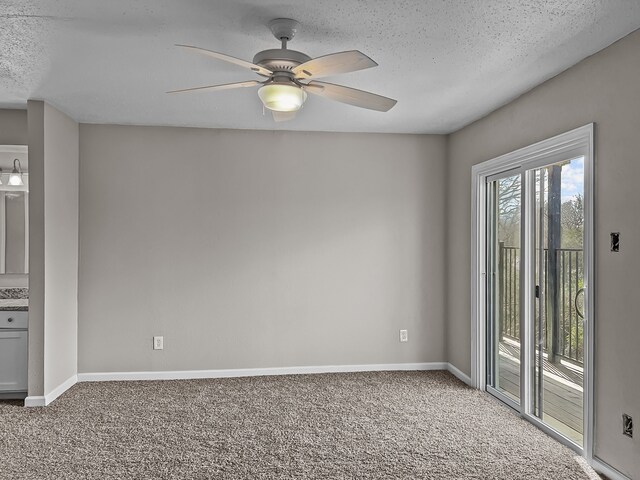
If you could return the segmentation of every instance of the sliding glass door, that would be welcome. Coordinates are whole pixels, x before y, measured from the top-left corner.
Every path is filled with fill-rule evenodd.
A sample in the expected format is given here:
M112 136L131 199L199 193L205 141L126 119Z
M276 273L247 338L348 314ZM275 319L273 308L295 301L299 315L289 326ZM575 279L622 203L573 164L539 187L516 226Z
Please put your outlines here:
M506 401L520 402L521 377L520 372L521 331L520 320L521 297L520 290L521 220L521 205L522 189L521 174L506 172L491 177L487 183L487 215L488 221L487 238L488 308L488 333L487 384L494 394L506 397Z
M583 444L584 322L584 173L584 157L576 157L529 171L533 185L534 206L532 236L534 272L533 331L533 389L531 412L542 421L579 445Z
M544 163L538 159L529 167L524 161L520 166L485 177L485 207L486 341L486 387L489 392L579 447L583 447L584 419L585 260L584 156L569 156Z

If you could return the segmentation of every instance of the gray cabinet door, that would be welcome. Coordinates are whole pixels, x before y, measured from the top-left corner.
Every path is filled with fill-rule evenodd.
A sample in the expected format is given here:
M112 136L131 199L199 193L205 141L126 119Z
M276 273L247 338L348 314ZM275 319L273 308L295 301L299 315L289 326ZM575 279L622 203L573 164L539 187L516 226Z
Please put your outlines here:
M22 331L0 330L0 392L5 391L27 391L27 331Z

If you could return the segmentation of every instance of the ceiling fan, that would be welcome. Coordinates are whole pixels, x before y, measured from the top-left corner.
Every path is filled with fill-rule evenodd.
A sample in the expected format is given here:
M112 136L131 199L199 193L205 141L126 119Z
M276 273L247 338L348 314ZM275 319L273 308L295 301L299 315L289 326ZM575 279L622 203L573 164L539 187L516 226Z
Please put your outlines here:
M271 21L268 25L275 37L281 41L281 48L265 50L256 54L251 62L213 51L189 45L175 45L180 47L243 67L265 78L263 81L254 80L225 84L197 87L171 91L166 93L175 93L213 91L259 86L258 95L264 106L271 111L276 122L284 121L292 119L305 102L309 93L358 107L385 112L392 108L398 101L382 96L353 88L315 80L323 77L371 68L379 65L370 58L357 50L346 51L323 56L313 59L301 52L287 49L287 42L292 40L300 24L296 20L280 18Z

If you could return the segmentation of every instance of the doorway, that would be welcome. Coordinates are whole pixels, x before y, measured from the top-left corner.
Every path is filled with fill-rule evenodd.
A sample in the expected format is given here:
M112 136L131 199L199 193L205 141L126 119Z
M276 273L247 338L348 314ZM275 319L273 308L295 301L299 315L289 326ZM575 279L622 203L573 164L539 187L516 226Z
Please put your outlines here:
M591 451L592 426L591 365L593 324L590 289L593 263L592 199L593 125L589 125L474 167L474 284L472 290L474 310L472 325L474 331L472 379L475 385L487 391L520 412L523 416L566 444L588 456Z

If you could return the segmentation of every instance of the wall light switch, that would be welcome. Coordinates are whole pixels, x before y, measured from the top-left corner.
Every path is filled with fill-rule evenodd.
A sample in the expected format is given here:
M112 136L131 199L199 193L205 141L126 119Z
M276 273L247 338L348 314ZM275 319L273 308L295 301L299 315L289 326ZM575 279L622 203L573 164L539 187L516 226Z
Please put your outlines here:
M406 330L400 330L400 342L408 342L408 331Z
M163 350L163 336L154 336L153 339L153 349L156 350Z
M622 416L623 420L623 431L622 433L627 436L632 438L633 436L633 421L631 416L627 414L623 414Z
M611 240L611 251L614 252L619 252L620 246L620 233L618 232L613 232L610 234Z

